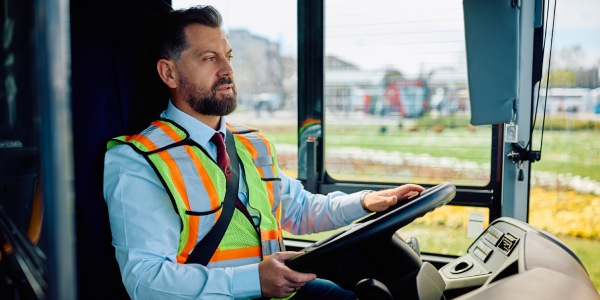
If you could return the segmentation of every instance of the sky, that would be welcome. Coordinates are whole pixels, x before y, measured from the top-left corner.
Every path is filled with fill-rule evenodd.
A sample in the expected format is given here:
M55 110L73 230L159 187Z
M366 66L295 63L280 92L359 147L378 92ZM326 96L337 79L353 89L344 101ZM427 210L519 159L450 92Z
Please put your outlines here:
M431 2L439 2L436 7L442 5L447 7L454 6L455 14L462 15L462 0L423 0L419 1L403 0L328 0L326 6L326 13L328 20L326 36L338 46L326 45L327 54L333 54L346 60L360 62L362 68L379 68L389 65L401 65L407 68L417 69L424 64L442 64L452 61L461 60L464 55L458 48L463 47L464 41L462 36L453 36L453 28L462 26L461 18L448 17L446 9L432 9ZM172 0L174 9L200 4L214 5L223 14L225 30L247 28L252 32L266 37L282 45L283 54L288 55L295 53L297 36L296 29L296 1L272 0L209 0L205 1L191 0ZM600 66L600 0L556 0L556 13L553 51L576 46L580 46L584 54L582 66ZM429 26L435 26L434 20L442 20L447 23L440 26L449 30L436 38L446 42L431 44L411 40L411 33L425 30ZM423 21L414 29L403 27L402 33L393 26L402 26L410 20L419 21L415 12L427 9L427 20ZM381 5L391 5L402 5L397 9L381 9ZM551 15L555 1L550 1ZM364 55L364 53L378 53L378 55ZM358 5L348 5L352 2ZM363 36L356 39L356 35ZM406 46L410 40L410 47Z
M600 0L558 0L556 6L556 15L554 39L554 49L569 47L580 45L586 54L585 61L591 65L600 66Z

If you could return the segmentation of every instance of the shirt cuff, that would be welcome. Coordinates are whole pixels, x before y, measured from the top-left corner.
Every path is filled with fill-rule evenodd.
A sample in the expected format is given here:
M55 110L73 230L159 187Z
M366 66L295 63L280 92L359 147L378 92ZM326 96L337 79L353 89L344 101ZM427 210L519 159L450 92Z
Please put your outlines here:
M349 204L344 207L344 213L349 219L354 220L361 218L369 214L369 213L364 210L360 199L363 192L357 192L347 195L352 198L351 199L351 200L347 202Z
M261 290L259 272L257 263L254 264L246 265L233 268L232 285L233 289L232 291L235 298L258 298L262 296L262 292Z

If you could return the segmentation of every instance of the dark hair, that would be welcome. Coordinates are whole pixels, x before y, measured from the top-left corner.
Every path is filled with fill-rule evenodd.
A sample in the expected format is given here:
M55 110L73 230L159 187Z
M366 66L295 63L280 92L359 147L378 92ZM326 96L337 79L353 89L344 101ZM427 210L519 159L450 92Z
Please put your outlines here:
M161 43L159 47L159 58L172 59L179 59L180 55L188 46L185 33L185 29L188 25L195 24L199 24L214 28L218 28L222 27L222 18L219 12L213 6L196 6L185 9L175 10L171 11L164 16L162 24L159 25L161 28L159 35Z

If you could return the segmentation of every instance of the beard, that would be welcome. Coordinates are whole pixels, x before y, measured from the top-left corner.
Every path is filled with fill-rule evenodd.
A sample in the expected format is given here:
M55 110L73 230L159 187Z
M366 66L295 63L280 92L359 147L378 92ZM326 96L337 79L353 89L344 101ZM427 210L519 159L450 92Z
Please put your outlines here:
M222 77L209 88L202 88L196 84L189 81L187 77L181 75L180 84L184 98L188 105L196 112L203 115L224 116L231 114L237 107L237 92L234 84L232 88L234 93L227 95L223 95L219 97L217 94L217 90L219 86L233 83L233 80L229 77Z

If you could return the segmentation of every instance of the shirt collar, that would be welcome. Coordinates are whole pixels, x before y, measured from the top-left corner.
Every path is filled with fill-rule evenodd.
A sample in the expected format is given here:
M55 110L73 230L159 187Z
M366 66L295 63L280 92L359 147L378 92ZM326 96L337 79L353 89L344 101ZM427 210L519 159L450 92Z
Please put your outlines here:
M169 100L168 106L166 110L161 113L161 118L165 118L173 121L187 130L190 135L190 138L202 146L206 148L211 138L216 133L214 129L191 116L180 110ZM221 117L218 132L221 132L225 138L226 132L226 121L224 116Z

